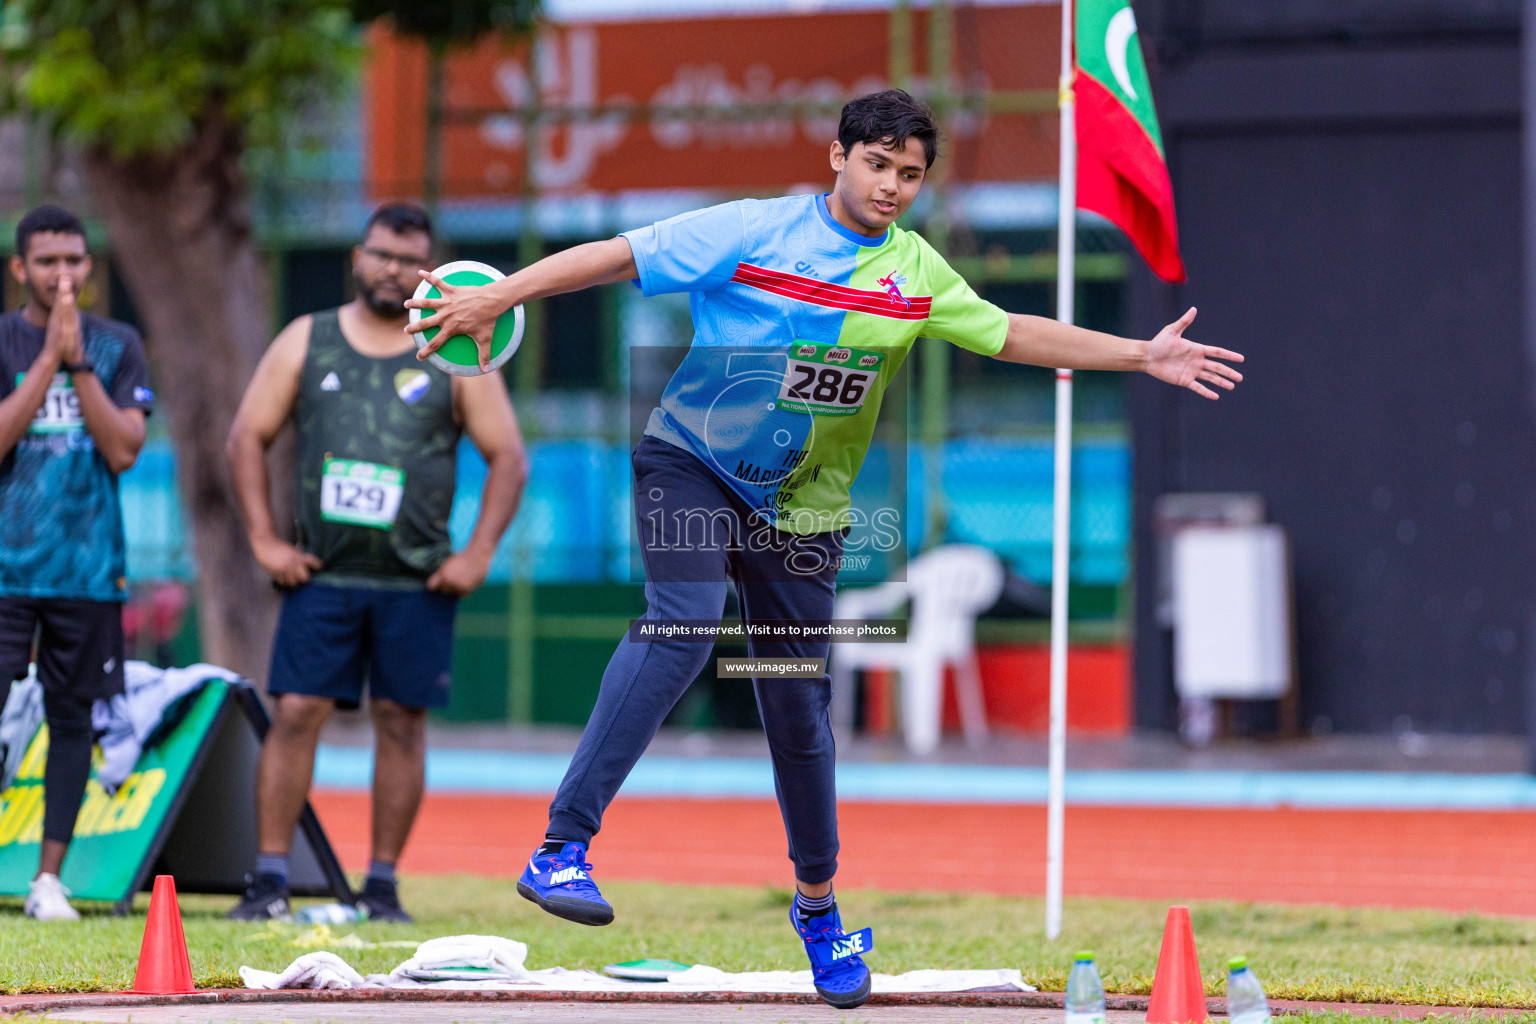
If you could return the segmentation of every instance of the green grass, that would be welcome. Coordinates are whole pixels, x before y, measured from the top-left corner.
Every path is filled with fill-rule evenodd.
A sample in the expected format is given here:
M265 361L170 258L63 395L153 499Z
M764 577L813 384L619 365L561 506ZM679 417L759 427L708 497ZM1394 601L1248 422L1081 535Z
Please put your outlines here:
M1388 1012L1380 1016L1366 1016L1361 1013L1334 1011L1311 1011L1283 1016L1284 1024L1364 1024L1365 1020L1372 1024L1536 1024L1536 1013L1515 1013L1471 1010L1452 1013L1429 1013L1422 1017L1408 1017Z
M1223 993L1225 958L1245 953L1273 998L1536 1009L1536 921L1430 912L1208 902L1191 908L1208 994ZM602 929L587 928L555 920L516 896L513 882L460 876L406 879L401 895L419 920L414 926L364 925L334 929L374 941L427 938L458 933L498 934L528 943L530 967L599 968L607 962L653 957L708 963L726 970L803 969L803 955L785 920L791 894L787 889L674 887L610 882L603 887L618 909L617 922ZM845 890L840 901L850 927L873 926L877 948L870 961L877 970L894 973L920 967L1015 967L1041 989L1061 991L1075 949L1093 948L1111 993L1149 993L1167 905L1140 901L1073 899L1066 903L1064 935L1055 944L1044 939L1040 899ZM112 990L130 987L145 918L90 915L78 924L39 925L22 917L15 905L0 913L0 989L10 992ZM301 927L266 928L221 920L232 899L186 895L181 902L194 973L199 986L239 986L239 965L279 971L305 950L291 944ZM363 974L387 971L410 953L410 949L334 949ZM1316 1024L1332 1024L1334 1017L1314 1014Z

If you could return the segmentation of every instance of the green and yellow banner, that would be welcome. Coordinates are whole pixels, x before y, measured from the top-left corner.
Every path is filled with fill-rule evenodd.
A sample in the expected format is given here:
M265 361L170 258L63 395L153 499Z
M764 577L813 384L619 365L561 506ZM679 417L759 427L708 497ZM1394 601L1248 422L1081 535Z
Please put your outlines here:
M229 687L220 680L210 680L194 697L180 721L142 754L131 776L110 796L95 778L101 759L98 751L60 878L76 899L120 903L130 898L150 866L145 861L155 854L177 808L178 797L198 765L208 735L219 723ZM10 786L0 793L0 895L23 896L36 872L42 838L44 777L49 741L47 725L40 725Z

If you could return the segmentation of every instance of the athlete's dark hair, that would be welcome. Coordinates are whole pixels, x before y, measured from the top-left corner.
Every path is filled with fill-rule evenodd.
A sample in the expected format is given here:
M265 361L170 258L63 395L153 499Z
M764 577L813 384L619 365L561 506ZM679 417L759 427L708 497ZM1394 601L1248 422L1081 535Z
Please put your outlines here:
M364 239L375 225L381 225L398 234L423 233L431 239L433 235L430 217L424 209L412 203L395 201L386 203L375 210L364 227L363 235Z
M46 204L37 207L25 214L17 224L15 236L16 254L24 259L31 236L38 233L54 233L76 235L84 239L86 235L84 226L78 217L59 206Z
M939 152L939 131L929 108L901 89L890 89L881 92L869 94L849 102L842 109L837 137L846 154L856 143L879 144L896 149L903 147L909 138L918 138L923 144L927 167L931 168Z

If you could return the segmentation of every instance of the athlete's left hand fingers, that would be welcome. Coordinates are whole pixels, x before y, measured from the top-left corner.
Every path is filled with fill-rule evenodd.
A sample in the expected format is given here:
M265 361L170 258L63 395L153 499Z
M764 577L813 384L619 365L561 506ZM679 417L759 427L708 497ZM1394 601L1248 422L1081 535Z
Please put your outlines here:
M1205 387L1197 380L1189 383L1187 387L1196 393L1212 400L1216 400L1219 396Z
M1207 359L1202 365L1202 370L1218 374L1235 382L1241 382L1243 378L1242 374L1234 368L1222 363Z
M1198 374L1198 379L1206 381L1226 390L1233 390L1235 387L1235 383L1215 373L1208 371L1203 371Z
M1242 354L1215 346L1202 345L1206 359L1217 359L1240 363L1245 361Z

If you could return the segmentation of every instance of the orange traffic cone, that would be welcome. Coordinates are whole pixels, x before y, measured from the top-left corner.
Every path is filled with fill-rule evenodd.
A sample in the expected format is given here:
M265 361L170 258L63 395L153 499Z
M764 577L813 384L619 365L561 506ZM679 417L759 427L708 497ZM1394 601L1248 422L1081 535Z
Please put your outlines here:
M159 874L155 879L133 989L135 993L159 995L195 992L173 876Z
M1171 906L1168 913L1147 1016L1147 1024L1203 1024L1209 1018L1188 906Z

